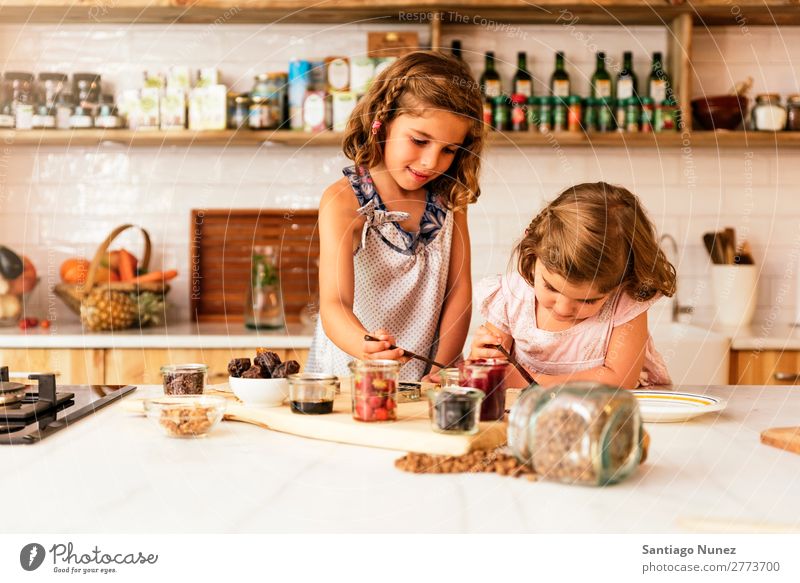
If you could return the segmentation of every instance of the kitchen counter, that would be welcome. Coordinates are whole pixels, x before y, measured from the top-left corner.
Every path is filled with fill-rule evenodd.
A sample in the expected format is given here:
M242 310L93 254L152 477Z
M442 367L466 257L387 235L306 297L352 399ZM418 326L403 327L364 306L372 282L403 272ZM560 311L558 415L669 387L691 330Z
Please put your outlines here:
M800 391L790 387L721 386L708 388L707 393L729 399L727 410L678 424L646 424L653 439L649 459L627 482L605 488L578 487L485 474L419 475L405 473L393 468L400 452L317 441L274 432L251 425L225 421L203 440L167 439L148 419L128 413L119 402L34 446L0 446L0 463L5 470L1 488L6 499L21 499L7 508L3 522L5 533L103 532L108 533L407 532L678 532L733 529L742 532L764 530L800 532L800 496L795 495L800 479L800 456L760 444L759 433L765 428L800 424ZM143 387L132 394L141 396L157 387Z
M719 332L731 337L731 349L736 350L800 350L800 327L785 323L771 322L765 322L760 324L755 324L748 327L738 329L716 328Z
M79 322L64 324L53 323L49 329L35 328L23 331L16 328L0 328L0 348L90 348L101 349L124 348L251 348L255 346L269 348L306 349L310 346L313 330L298 324L289 324L287 328L280 330L249 330L241 323L207 323L187 322L113 332L90 333L84 331Z

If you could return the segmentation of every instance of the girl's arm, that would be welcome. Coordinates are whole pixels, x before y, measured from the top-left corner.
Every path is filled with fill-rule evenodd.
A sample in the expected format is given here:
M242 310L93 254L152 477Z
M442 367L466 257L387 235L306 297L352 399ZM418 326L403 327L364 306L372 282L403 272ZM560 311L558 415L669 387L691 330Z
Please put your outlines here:
M363 225L363 218L357 214L356 200L347 179L343 178L327 189L321 198L319 215L320 243L319 287L320 295L320 316L326 335L343 351L357 358L401 359L402 350L386 350L389 344L394 344L394 339L385 331L367 331L353 313L354 281L353 252L355 238ZM368 333L382 337L385 342L364 342L364 335Z
M569 374L561 375L552 375L538 374L534 375L538 383L545 386L549 386L569 381L586 380L594 381L631 390L636 387L644 363L646 347L649 335L647 324L647 311L632 320L613 329L604 365L599 367Z
M439 343L435 359L439 362L448 365L454 362L462 353L469 328L472 307L471 258L467 216L465 211L454 212L453 236L449 261L447 287L439 327ZM439 370L434 367L430 374L434 374Z

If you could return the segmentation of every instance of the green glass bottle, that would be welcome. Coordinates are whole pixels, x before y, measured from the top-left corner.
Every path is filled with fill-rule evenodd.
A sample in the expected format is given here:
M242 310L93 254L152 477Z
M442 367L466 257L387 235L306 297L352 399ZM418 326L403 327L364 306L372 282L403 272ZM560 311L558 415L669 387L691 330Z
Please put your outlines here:
M514 77L512 94L517 95L522 95L529 99L533 94L533 77L527 69L527 60L525 52L518 52L518 60L517 71Z
M564 67L564 53L560 51L556 53L555 66L555 70L551 78L550 87L552 95L556 97L567 98L570 94L571 89L569 76Z
M495 70L495 59L494 52L490 51L485 53L485 69L480 79L480 87L485 98L492 99L501 96L502 91L500 74Z
M633 61L632 52L626 51L623 55L623 66L618 75L616 86L616 96L618 100L624 100L638 95L638 81L633 68Z
M596 58L596 69L591 79L591 97L596 98L612 98L612 83L610 75L606 69L604 52L598 52Z
M648 97L652 98L655 103L661 103L666 100L673 101L674 97L672 94L671 82L670 78L663 65L662 57L662 53L654 51L651 72L648 83Z

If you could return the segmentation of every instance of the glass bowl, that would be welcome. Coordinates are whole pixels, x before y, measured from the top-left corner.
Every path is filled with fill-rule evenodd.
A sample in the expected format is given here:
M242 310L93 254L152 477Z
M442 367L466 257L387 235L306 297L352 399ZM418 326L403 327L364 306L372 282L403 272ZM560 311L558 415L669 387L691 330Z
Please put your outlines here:
M222 419L226 408L227 400L222 397L206 395L171 395L144 400L144 406L147 417L153 420L164 432L168 437L185 438L202 437L208 434Z

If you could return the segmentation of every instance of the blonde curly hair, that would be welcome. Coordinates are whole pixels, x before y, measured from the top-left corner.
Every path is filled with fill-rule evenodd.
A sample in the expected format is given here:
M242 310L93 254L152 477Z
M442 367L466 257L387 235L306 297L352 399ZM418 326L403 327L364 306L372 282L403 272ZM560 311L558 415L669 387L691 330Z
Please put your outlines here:
M470 127L464 142L447 171L430 183L429 187L442 201L444 205L453 210L462 210L480 196L479 180L480 158L485 141L486 129L482 119L483 105L479 87L463 62L440 52L428 51L417 51L406 55L394 62L374 80L368 92L358 103L347 124L343 145L344 154L359 167L373 167L382 161L387 124L400 115L419 115L422 109L427 108L450 112L468 118ZM372 132L374 122L379 122L377 132Z

